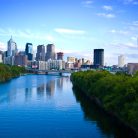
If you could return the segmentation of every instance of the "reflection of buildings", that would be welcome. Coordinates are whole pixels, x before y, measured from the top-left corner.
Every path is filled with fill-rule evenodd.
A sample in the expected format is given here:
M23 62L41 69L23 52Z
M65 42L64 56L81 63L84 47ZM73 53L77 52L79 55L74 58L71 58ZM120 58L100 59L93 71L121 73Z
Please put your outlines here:
M59 78L58 80L57 78L57 88L62 90L63 86L63 78Z
M32 88L26 88L25 91L25 100L27 101L31 99L32 97Z
M51 80L47 82L46 87L46 92L47 96L51 96L54 95L55 89L55 80Z
M42 86L41 84L38 88L37 86L37 95L41 97L42 96L44 96L44 90L45 88L43 83Z

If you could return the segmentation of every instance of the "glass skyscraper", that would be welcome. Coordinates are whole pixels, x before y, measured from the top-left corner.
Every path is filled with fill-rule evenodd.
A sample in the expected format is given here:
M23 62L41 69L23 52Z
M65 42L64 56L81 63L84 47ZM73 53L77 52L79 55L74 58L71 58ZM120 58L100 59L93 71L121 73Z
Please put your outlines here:
M94 65L95 65L98 66L96 65L100 66L104 66L104 49L94 49Z
M26 43L25 53L28 57L28 60L33 60L33 47L32 43Z

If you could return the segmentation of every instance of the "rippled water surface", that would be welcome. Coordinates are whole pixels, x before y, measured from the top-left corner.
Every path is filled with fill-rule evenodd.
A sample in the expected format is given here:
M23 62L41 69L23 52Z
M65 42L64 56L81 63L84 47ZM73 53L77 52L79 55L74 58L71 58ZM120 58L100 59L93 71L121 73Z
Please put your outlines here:
M64 77L45 75L25 75L2 84L0 84L0 138L111 138L118 134L113 127L103 115L92 105L82 96L77 94L73 92L71 83L69 77Z

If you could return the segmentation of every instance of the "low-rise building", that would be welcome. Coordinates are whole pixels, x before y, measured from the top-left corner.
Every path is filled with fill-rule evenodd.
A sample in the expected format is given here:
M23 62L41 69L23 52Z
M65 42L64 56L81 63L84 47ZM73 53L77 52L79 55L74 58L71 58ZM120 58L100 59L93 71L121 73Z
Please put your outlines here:
M49 70L53 69L60 70L65 69L65 62L62 60L48 60L47 62L47 66Z
M137 73L135 72L138 71L138 63L128 63L127 65L128 73L131 74Z
M3 61L2 57L4 56L0 53L0 63L4 62Z
M46 62L44 61L39 61L37 62L38 64L38 69L41 70L46 70L47 69L46 66Z

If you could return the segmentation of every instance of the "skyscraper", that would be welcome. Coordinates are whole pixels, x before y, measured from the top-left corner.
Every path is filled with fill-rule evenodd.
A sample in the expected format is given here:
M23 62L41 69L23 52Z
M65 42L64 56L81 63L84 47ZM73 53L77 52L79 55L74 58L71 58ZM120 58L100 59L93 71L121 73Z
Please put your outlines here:
M15 55L17 52L17 44L13 41L12 36L11 38L7 43L7 56L15 56Z
M104 49L94 49L94 65L103 66L104 66Z
M45 61L45 46L43 45L38 45L37 47L36 60L39 61Z
M63 54L64 56L63 52L58 52L57 55L57 60L63 60Z
M53 44L48 44L47 47L46 57L46 61L50 59L53 60L55 60L56 55L55 50L55 45Z
M119 57L118 55L118 67L124 67L125 63L125 56L124 55L120 55Z
M28 60L33 60L33 47L32 43L26 43L25 53L28 57Z

